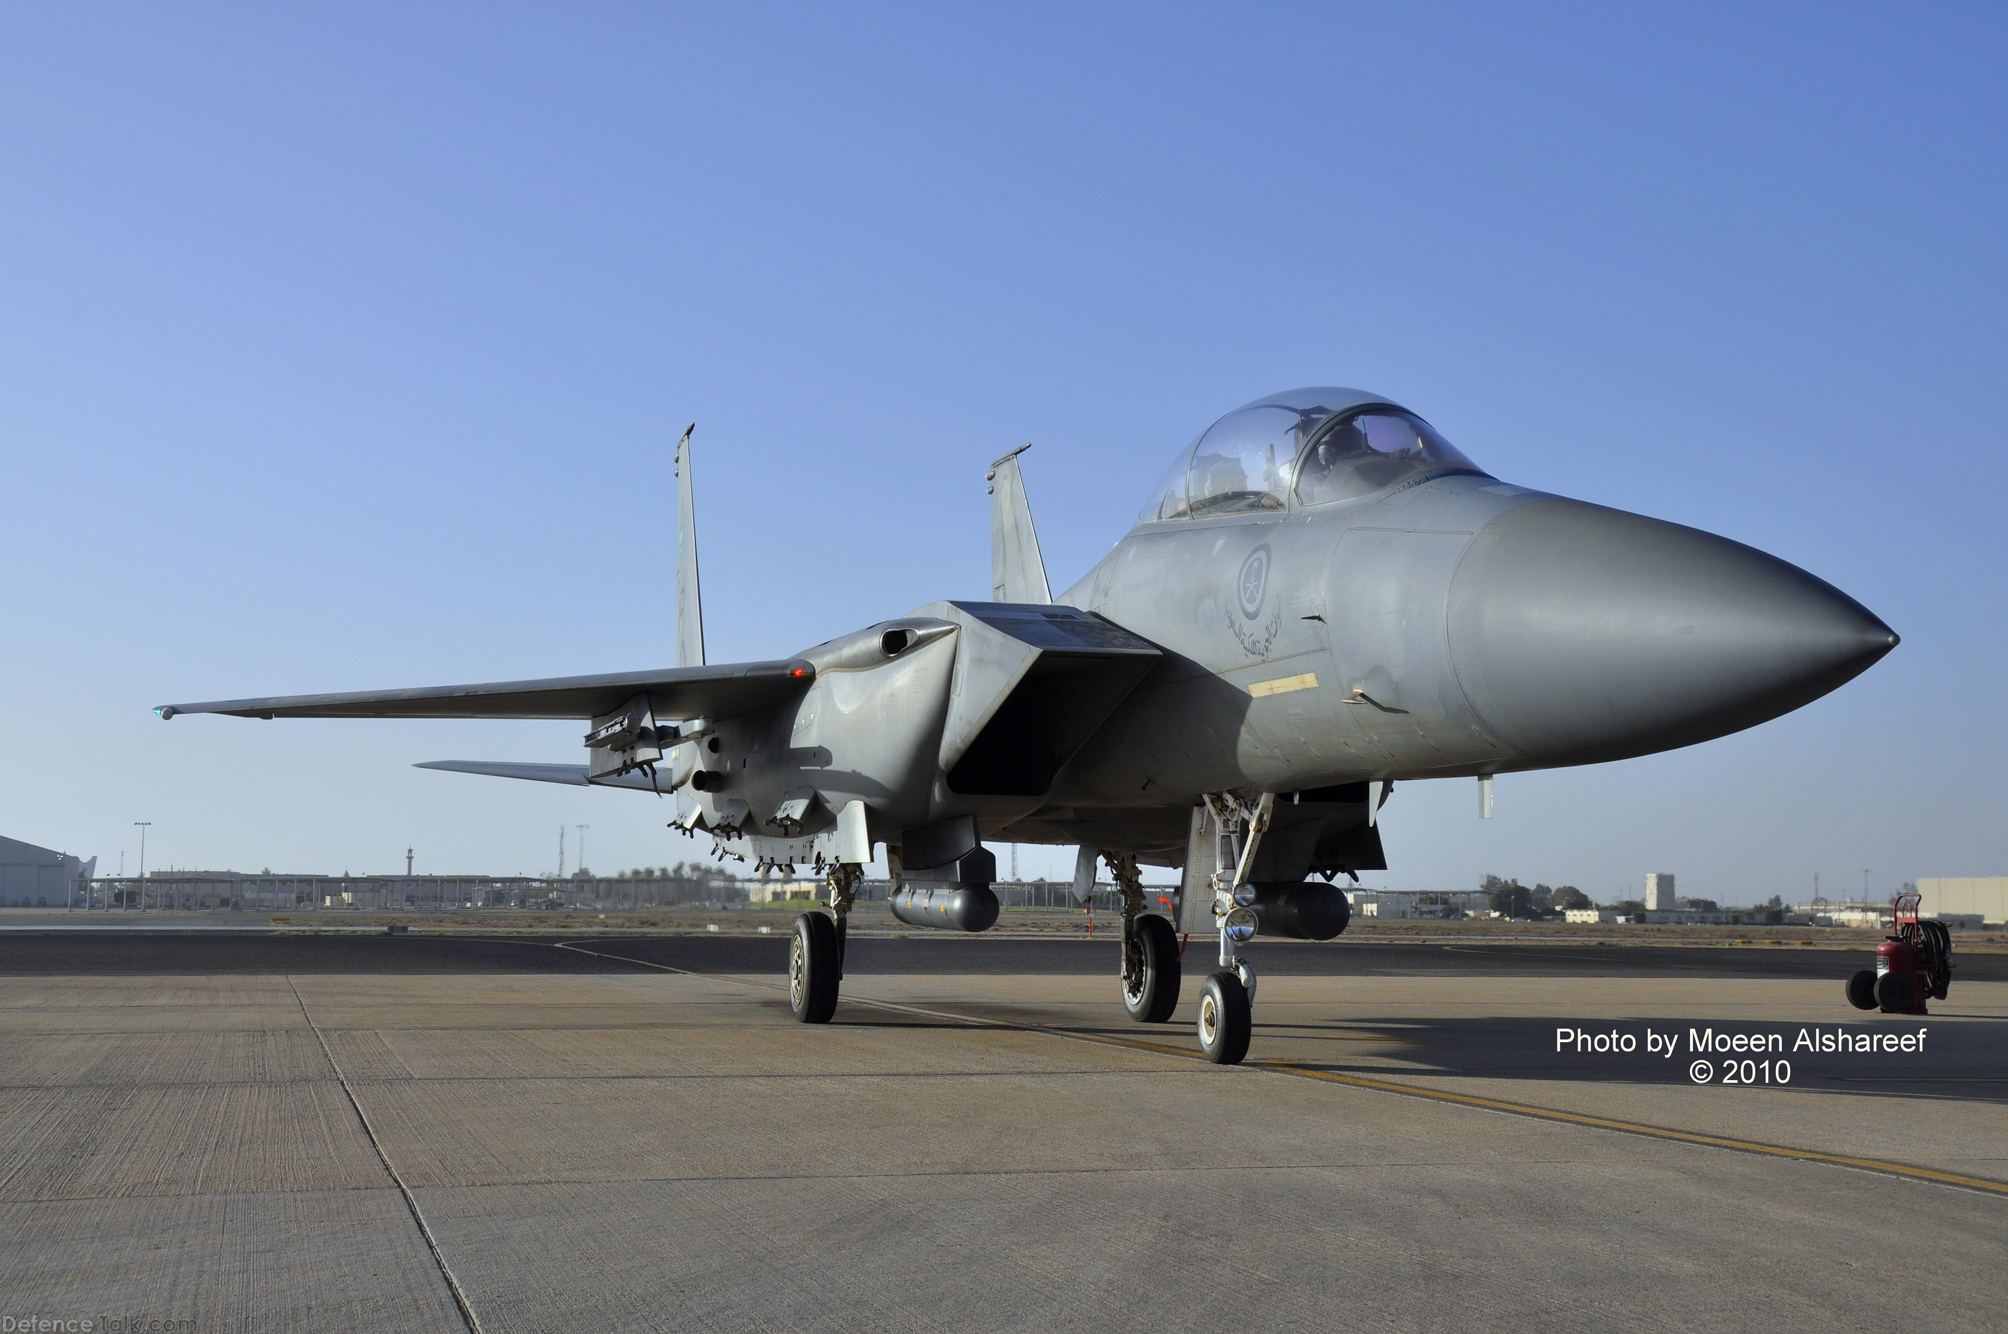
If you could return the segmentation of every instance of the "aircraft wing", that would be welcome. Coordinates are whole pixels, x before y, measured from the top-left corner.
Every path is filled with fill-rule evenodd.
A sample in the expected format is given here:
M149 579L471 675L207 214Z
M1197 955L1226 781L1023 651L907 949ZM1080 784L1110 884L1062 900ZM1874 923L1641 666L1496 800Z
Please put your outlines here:
M181 713L210 713L259 718L421 718L592 719L618 709L638 694L647 693L659 718L732 717L798 694L814 680L815 668L805 660L789 659L533 680L378 691L240 699L159 706L154 711L165 720Z

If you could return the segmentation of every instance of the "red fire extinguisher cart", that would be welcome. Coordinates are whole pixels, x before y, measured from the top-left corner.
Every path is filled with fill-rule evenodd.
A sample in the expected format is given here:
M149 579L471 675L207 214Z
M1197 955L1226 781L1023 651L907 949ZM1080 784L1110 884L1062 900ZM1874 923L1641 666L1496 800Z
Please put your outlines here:
M1846 992L1849 1002L1861 1010L1878 1009L1885 1013L1927 1014L1926 999L1944 999L1949 991L1952 949L1949 931L1941 921L1918 919L1919 893L1897 894L1893 904L1892 931L1877 947L1875 969L1858 971L1848 980Z

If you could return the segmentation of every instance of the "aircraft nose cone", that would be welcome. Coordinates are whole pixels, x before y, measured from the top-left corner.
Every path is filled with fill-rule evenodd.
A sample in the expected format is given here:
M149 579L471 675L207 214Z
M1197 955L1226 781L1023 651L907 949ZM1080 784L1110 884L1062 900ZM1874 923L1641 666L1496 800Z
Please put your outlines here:
M1552 763L1588 763L1669 749L1724 735L1786 713L1840 686L1897 646L1898 636L1864 607L1824 581L1775 557L1713 534L1598 506L1552 497L1510 509L1478 534L1452 582L1448 621L1451 658L1468 700L1487 729L1527 758Z

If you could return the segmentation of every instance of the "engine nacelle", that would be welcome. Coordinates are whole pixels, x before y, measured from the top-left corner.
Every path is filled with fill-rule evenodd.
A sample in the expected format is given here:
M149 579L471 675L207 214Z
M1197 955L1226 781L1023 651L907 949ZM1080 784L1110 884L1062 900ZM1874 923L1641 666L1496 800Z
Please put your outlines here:
M951 884L911 884L895 892L889 902L895 918L912 925L980 933L995 924L1000 912L999 899L987 885Z
M1351 902L1337 885L1312 881L1299 883L1254 883L1255 899L1251 906L1259 921L1258 934L1316 941L1330 940L1341 934L1350 923Z

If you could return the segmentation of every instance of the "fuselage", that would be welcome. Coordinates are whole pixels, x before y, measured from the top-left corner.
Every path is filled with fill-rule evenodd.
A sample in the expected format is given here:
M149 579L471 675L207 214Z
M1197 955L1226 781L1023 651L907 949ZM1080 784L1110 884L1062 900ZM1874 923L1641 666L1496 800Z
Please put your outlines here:
M1284 790L1371 780L1458 776L1601 762L1697 743L1776 717L1840 685L1895 646L1890 628L1839 590L1765 553L1695 529L1520 488L1479 474L1435 478L1348 506L1141 525L1064 596L1171 651L1067 770L1056 801L1171 790L1181 797L1236 787Z
M1187 449L1163 486L1130 534L1059 600L1106 617L1163 647L1167 654L1060 775L1046 807L1011 833L1085 839L1100 822L1114 838L1173 840L1179 813L1205 793L1236 789L1333 792L1367 782L1472 775L1603 762L1702 742L1779 716L1839 686L1896 646L1898 636L1857 602L1805 571L1750 547L1695 529L1519 487L1486 474L1399 406L1357 391L1314 388L1275 396L1226 415Z
M1185 449L1131 531L1056 604L1113 623L1160 652L1056 768L1036 783L972 781L958 763L974 736L993 779L1019 742L1036 749L1064 697L1026 709L1000 734L1014 651L983 647L986 616L1040 616L1036 608L943 603L803 653L817 679L794 710L722 724L715 747L725 786L704 800L708 828L758 815L798 785L813 785L827 808L862 800L883 836L967 815L989 838L1086 844L1177 860L1201 794L1251 790L1293 794L1303 835L1278 870L1369 868L1381 854L1367 820L1367 784L1597 763L1696 743L1771 719L1831 690L1889 652L1897 637L1860 604L1806 572L1750 547L1691 528L1526 489L1488 475L1407 410L1357 390L1313 389L1279 395L1228 414ZM880 649L884 634L926 636L894 655Z

